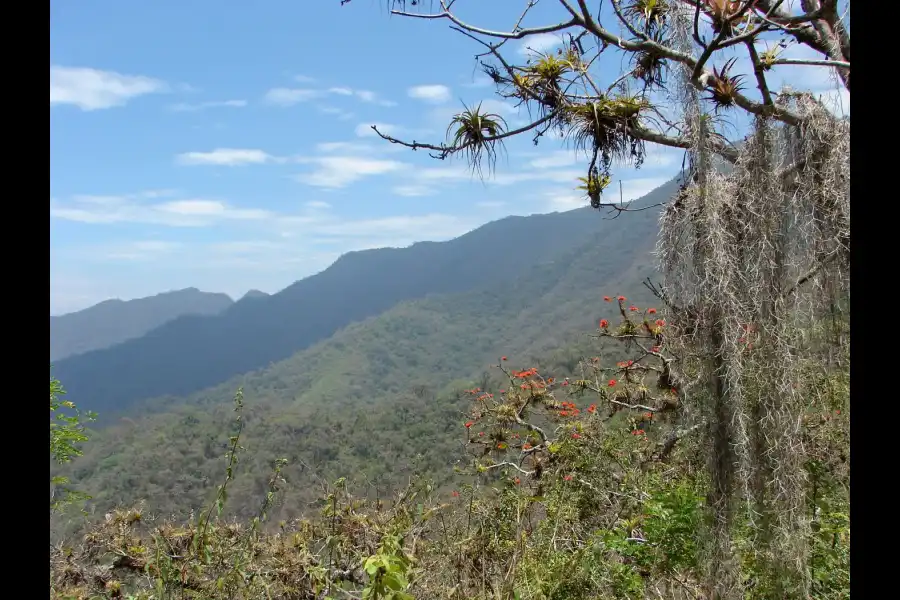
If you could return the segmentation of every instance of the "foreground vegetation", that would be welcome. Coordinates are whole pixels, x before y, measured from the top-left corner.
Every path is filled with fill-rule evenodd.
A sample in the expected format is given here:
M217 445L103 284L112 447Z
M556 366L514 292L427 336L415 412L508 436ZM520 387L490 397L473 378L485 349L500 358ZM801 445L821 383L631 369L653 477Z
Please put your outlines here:
M506 356L495 365L503 387L468 389L471 408L465 422L449 421L467 447L469 459L457 466L458 487L446 490L417 475L400 491L384 498L367 498L365 485L343 479L320 483L317 516L272 522L270 518L284 485L284 460L274 461L252 517L237 520L223 516L243 453L242 440L245 416L243 394L238 392L223 479L210 503L190 519L175 521L147 514L143 507L111 511L79 539L56 545L51 557L51 598L381 598L385 599L468 598L489 599L700 598L704 552L703 522L710 514L704 500L706 484L701 451L703 422L693 422L682 395L670 379L675 358L666 350L666 322L652 309L634 310L622 299L616 324L612 317L601 320L595 336L600 355L609 343L626 346L631 358L614 362L592 356L578 366L578 377L555 378L534 368L512 369ZM806 489L814 598L846 598L849 594L849 424L848 369L842 360L826 372L815 370L805 380L807 402L801 435L808 452ZM752 512L745 512L736 543L745 598L771 598L771 576L753 543Z

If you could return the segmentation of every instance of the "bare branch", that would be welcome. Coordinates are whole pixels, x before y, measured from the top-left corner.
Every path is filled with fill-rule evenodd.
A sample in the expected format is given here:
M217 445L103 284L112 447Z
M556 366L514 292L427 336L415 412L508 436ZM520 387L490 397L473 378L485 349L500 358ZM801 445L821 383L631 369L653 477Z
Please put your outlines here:
M416 142L414 141L410 143L394 138L379 131L376 125L372 125L371 127L379 137L392 143L401 145L415 150L422 149L434 150L440 153L439 155L434 155L436 158L443 159L460 151L478 144L487 144L505 139L531 130L551 120L555 115L555 113L550 113L542 118L527 125L514 130L510 130L494 136L487 136L476 142L474 141L456 146L436 145Z
M804 59L777 59L770 64L774 65L802 65L824 67L833 67L841 69L850 69L851 67L850 63L844 61L826 60Z
M474 33L487 36L508 39L521 39L527 36L538 34L549 33L560 31L578 24L575 19L553 25L533 28L527 28L512 32L494 31L481 28L469 25L459 19L447 10L434 14L426 14L414 13L395 9L390 12L394 15L422 19L434 20L435 19L448 19L458 26Z

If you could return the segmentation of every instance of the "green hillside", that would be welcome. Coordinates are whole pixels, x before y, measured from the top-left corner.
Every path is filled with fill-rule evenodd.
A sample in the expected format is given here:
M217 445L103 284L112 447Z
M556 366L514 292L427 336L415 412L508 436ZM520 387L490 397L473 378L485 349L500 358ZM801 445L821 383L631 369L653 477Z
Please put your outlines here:
M130 417L98 433L69 473L80 489L92 495L96 510L145 498L154 511L185 511L199 506L210 492L210 482L221 470L233 392L242 385L247 405L245 438L246 460L231 492L230 507L242 512L252 510L276 457L288 458L288 490L284 498L283 516L297 515L316 491L310 487L316 478L350 474L383 490L419 469L447 476L460 451L460 429L468 400L458 393L475 382L485 388L492 385L490 365L504 354L517 366L537 366L558 376L569 375L585 352L597 352L585 335L608 310L601 299L604 294L625 293L642 305L650 300L640 281L653 271L651 254L656 228L657 211L648 210L601 223L582 245L552 261L533 265L521 276L504 283L461 294L446 294L402 303L383 314L349 326L324 341L266 369L237 378L187 398L161 398L142 406L153 415Z

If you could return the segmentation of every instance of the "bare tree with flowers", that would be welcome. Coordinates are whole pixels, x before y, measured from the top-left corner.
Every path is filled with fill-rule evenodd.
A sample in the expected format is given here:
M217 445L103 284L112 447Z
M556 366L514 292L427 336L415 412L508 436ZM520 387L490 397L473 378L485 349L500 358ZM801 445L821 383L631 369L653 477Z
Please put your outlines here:
M588 164L580 185L592 207L627 211L629 207L603 200L615 164L642 165L648 143L685 150L686 157L681 190L664 208L657 250L664 281L650 287L670 310L669 349L680 356L681 395L697 421L705 423L709 486L708 585L710 598L742 598L732 546L738 511L754 532L757 560L768 569L772 597L806 597L809 587L805 538L812 519L804 511L805 450L799 435L799 419L810 404L823 401L821 387L809 386L810 367L846 368L846 312L849 306L849 117L840 116L816 90L773 85L787 70L798 80L803 69L829 74L848 99L850 88L849 0L523 0L507 31L488 29L474 24L484 3L461 0L389 0L392 15L444 24L474 42L479 63L500 97L517 103L532 117L526 125L511 129L501 116L483 111L480 106L466 107L453 118L443 144L397 139L373 127L386 142L429 151L437 160L463 155L477 172L494 169L497 153L512 136L530 136L536 144L552 132L566 139ZM550 53L534 52L523 65L509 59L508 43L543 34L559 35L562 48ZM559 16L548 24L524 26L538 5L555 7ZM600 67L606 57L617 54L627 59L625 72Z

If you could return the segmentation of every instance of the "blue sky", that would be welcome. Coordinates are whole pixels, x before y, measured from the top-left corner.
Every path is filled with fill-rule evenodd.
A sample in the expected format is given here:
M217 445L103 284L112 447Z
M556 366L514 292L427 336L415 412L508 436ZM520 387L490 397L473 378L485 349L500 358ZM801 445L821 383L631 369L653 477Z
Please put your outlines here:
M485 183L471 177L463 161L437 161L372 137L372 123L399 137L438 142L461 102L477 103L504 116L513 127L526 117L494 94L472 59L479 48L441 22L390 18L382 0L356 0L341 8L339 0L270 0L266 3L157 0L85 0L51 3L50 68L50 314L74 311L111 297L127 299L190 286L239 296L254 287L271 293L324 268L345 251L449 239L502 216L568 210L585 204L575 189L586 163L552 138L536 148L526 139L511 142L498 164L496 176ZM638 198L673 176L682 161L680 153L653 149L643 169L617 168L625 199ZM508 29L522 1L497 0L460 13L483 26ZM559 21L558 4L546 2L533 12L527 26ZM559 41L552 35L526 41L531 48L545 50ZM522 61L528 49L519 41L507 46L509 57ZM613 73L620 69L619 58L605 59Z

